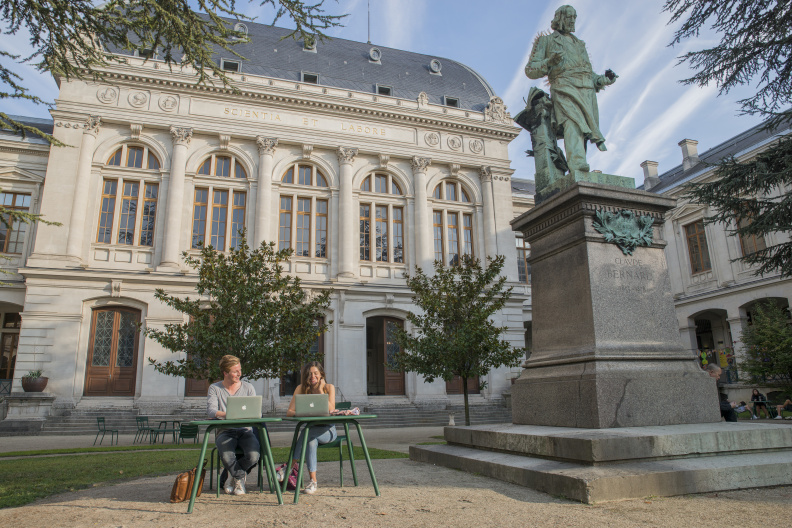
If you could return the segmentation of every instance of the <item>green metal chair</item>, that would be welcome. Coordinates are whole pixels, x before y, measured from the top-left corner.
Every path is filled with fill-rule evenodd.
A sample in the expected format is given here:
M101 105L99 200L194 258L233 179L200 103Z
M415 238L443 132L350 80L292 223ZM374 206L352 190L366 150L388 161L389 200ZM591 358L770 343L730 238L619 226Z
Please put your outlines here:
M180 427L177 443L182 443L186 439L193 439L196 444L198 439L199 433L199 427L196 425L189 424L185 424Z
M99 437L99 434L102 434L102 438L99 443L102 444L104 438L106 433L111 433L111 447L113 444L113 435L115 435L115 441L117 446L118 442L118 429L106 429L105 417L97 417L97 421L98 431L93 445L95 446L96 442Z
M144 416L139 416L135 418L136 420L137 431L133 440L133 444L140 440L142 443L144 439L148 436L150 436L154 428L150 427L148 423L148 417Z
M342 443L346 443L355 486L358 486L358 479L356 473L354 456L353 451L353 446L351 440L347 434L338 434L337 438L331 442L324 444L319 444L318 449L326 449L337 448L339 456L340 478L341 487L343 487L343 460ZM341 410L347 410L351 408L351 402L336 402L335 408ZM349 431L345 429L345 433Z

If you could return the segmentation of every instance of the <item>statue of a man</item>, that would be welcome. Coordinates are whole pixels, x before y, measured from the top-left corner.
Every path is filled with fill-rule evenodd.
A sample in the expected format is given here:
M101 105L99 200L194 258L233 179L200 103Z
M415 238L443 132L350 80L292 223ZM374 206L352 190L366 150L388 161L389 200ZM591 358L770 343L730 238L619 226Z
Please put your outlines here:
M584 42L573 35L577 16L574 8L566 4L558 8L551 23L552 34L539 36L535 42L525 72L530 79L548 78L553 108L554 126L557 136L564 139L567 162L570 172L577 170L589 172L590 168L586 161L586 147L588 141L594 142L601 151L606 151L605 140L600 130L596 92L615 82L618 76L608 69L603 76L593 72Z

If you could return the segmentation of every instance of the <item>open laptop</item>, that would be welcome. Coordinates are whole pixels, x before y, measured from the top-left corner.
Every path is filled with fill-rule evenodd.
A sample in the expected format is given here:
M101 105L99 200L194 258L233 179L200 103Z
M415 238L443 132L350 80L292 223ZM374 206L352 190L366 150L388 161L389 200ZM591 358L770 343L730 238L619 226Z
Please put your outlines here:
M226 419L231 420L238 419L261 418L262 414L262 396L229 396L227 400Z
M329 394L299 394L295 396L295 416L300 417L329 416Z

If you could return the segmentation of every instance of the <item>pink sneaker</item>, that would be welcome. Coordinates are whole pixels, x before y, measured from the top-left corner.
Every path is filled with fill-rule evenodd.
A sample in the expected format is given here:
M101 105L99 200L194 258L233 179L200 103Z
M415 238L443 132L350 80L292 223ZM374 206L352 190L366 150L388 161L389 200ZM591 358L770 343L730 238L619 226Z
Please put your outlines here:
M298 470L295 468L293 468L291 474L290 474L288 479L287 490L292 491L296 489L297 485Z

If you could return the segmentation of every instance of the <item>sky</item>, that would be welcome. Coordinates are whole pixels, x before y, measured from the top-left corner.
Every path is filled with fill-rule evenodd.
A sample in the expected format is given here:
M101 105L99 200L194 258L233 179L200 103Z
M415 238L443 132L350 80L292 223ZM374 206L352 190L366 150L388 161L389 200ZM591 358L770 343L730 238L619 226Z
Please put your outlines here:
M585 41L594 71L600 74L611 68L620 78L598 95L600 128L606 138L607 152L599 152L591 146L588 158L592 170L635 178L638 186L644 181L640 163L646 160L658 161L660 174L682 163L680 140L696 139L700 154L760 122L758 117L740 115L738 100L753 93L749 85L719 96L717 86L697 87L678 82L693 74L686 64L678 65L678 57L687 51L712 47L718 40L716 33L706 29L698 38L669 47L676 26L668 26L669 14L662 12L663 0L576 0L571 3L578 13L576 36ZM529 80L523 72L536 34L549 30L554 11L565 2L547 0L363 0L326 0L326 12L334 14L348 13L343 27L327 30L328 36L366 42L369 36L369 2L371 44L455 60L472 68L486 79L514 116L525 106L524 99L532 85L545 89L545 80ZM524 154L530 147L530 136L523 130L508 148L515 178L533 179L535 162ZM35 94L50 102L57 98L57 87L52 79L26 66L18 71ZM8 113L47 118L49 110L45 106L2 100L0 108ZM262 23L272 22L273 9L237 0L240 11ZM17 54L29 52L24 34L0 38L0 49ZM290 26L284 18L277 25Z

